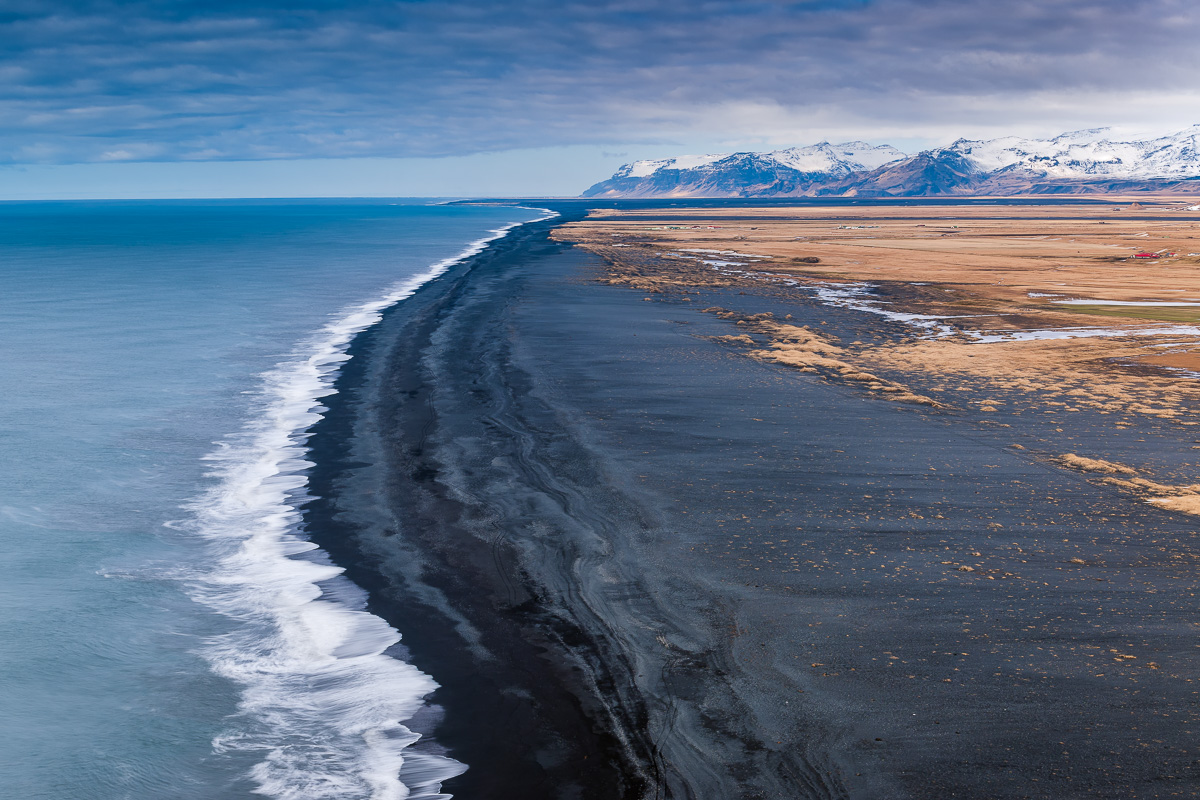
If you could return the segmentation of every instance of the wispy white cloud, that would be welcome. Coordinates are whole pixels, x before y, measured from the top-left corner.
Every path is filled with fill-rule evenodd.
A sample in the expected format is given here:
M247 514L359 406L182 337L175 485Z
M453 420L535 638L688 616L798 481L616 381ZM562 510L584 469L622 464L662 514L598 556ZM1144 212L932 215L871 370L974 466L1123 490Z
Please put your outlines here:
M174 2L70 3L29 0L0 7L0 160L62 162L131 159L198 160L382 156L438 156L542 146L705 139L797 143L819 137L936 137L950 131L977 136L999 130L1033 133L1107 123L1183 125L1200 105L1200 11L1193 0L822 0L708 0L465 2L266 3Z

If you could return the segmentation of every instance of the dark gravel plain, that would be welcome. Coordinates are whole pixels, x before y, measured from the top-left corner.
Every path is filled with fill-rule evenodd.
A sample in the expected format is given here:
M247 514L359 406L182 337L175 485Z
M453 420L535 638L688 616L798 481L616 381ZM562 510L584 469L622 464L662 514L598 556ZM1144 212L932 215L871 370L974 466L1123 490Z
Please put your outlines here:
M739 332L702 307L784 311L843 338L903 334L874 316L797 299L720 290L699 296L645 295L594 281L604 266L585 252L547 240L548 222L525 227L426 287L357 339L327 416L313 431L313 500L305 511L310 534L371 595L371 608L404 633L403 655L442 684L418 728L470 768L443 788L461 799L619 798L988 798L1159 798L1199 796L1196 518L1162 511L1048 462L1061 448L1187 472L1194 463L1191 436L1169 422L1115 432L1106 418L1075 415L1068 444L1040 416L993 414L986 425L967 411L907 406L751 358L709 337ZM903 376L918 391L922 376Z

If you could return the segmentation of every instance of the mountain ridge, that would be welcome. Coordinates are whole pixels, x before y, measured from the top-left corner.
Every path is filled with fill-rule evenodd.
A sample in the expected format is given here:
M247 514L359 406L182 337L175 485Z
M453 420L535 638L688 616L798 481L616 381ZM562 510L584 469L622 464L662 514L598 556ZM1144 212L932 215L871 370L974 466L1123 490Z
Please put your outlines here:
M872 145L859 141L831 144L827 142L766 152L740 152L631 162L584 192L583 197L749 197L838 196L886 197L1043 194L1070 194L1155 191L1200 192L1200 123L1168 136L1129 141L1110 140L1106 128L1067 132L1051 139L1005 137L989 140L960 139L947 146L908 155L889 145Z

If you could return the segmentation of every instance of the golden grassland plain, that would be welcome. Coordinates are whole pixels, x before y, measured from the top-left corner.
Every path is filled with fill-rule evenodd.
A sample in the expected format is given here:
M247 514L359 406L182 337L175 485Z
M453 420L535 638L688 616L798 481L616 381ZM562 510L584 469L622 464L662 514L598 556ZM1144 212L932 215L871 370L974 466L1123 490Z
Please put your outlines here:
M596 210L587 219L558 227L553 235L601 255L608 267L603 280L653 294L673 294L686 301L703 288L794 290L811 299L814 287L851 283L872 286L890 311L937 317L943 332L847 342L786 319L718 307L703 309L738 325L738 333L719 338L753 357L851 384L893 400L945 408L963 407L955 392L972 392L971 410L985 417L1021 402L1069 427L1071 413L1086 410L1109 415L1118 429L1148 418L1179 424L1181 433L1200 423L1200 335L1200 319L1200 199L1141 198L1082 205L892 205ZM1200 485L1166 485L1140 476L1133 468L1069 452L1055 462L1120 487L1166 508L1200 514ZM911 390L904 376L920 376L923 391Z

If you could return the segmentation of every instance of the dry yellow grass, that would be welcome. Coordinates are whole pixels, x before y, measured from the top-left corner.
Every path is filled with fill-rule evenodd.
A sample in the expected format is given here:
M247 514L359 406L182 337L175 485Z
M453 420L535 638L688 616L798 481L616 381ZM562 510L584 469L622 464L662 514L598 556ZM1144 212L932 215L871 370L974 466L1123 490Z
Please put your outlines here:
M1136 475L1136 470L1118 463L1097 459L1083 457L1073 453L1069 453L1060 457L1059 461L1067 466L1090 472L1113 474Z
M1029 392L1072 408L1189 421L1200 404L1200 386L1191 378L1166 372L1137 374L1120 365L1200 369L1200 335L1145 337L1146 327L1171 327L1190 307L1096 305L1088 309L1053 304L1052 298L1074 298L1122 302L1200 299L1200 226L1185 209L1193 200L1139 198L1138 204L1082 206L904 206L900 205L604 211L557 229L554 237L574 242L603 256L611 266L607 280L654 293L687 291L701 287L753 286L782 278L809 285L848 280L891 286L903 304L895 310L939 316L965 330L992 333L1067 327L1125 331L1128 336L981 343L958 337L867 345L831 354L807 339L779 331L768 349L752 355L808 371L840 368L820 360L833 357L854 369L841 370L845 379L870 382L879 369L943 376L947 385ZM748 260L742 272L714 269L697 261L697 250L727 252L709 257ZM1178 255L1150 260L1130 258L1139 251L1162 251ZM993 414L999 407L982 403L977 410Z
M661 254L686 248L733 251L767 257L755 267L799 277L932 283L964 293L968 299L1029 306L1031 311L1080 317L1029 293L1129 301L1200 296L1200 229L1185 209L1189 201L1143 202L1140 208L1097 206L848 206L753 209L685 209L595 212L589 219L561 226L555 236L594 248L651 249ZM1137 252L1176 253L1159 259L1133 259ZM798 263L796 258L818 258L818 264ZM964 297L942 298L950 304L960 303Z
M1200 302L1200 224L1186 208L1200 200L1140 199L1139 204L1112 206L903 206L899 205L604 211L557 229L554 235L602 255L609 267L604 280L655 294L685 295L703 288L778 288L781 280L812 288L831 283L860 282L884 288L894 310L938 317L969 335L877 340L845 344L806 326L722 308L704 309L739 326L739 335L719 337L755 358L860 387L886 399L995 415L1016 401L1025 413L1050 414L1059 431L1069 435L1071 412L1088 411L1111 415L1116 427L1129 426L1139 418L1200 426L1200 382L1179 370L1200 371L1200 307L1152 305L1164 302ZM1157 483L1124 464L1068 453L1054 460L1061 466L1096 475L1099 480L1168 510L1200 515L1200 487ZM1098 337L1029 339L1023 332L1066 328L1115 334ZM917 393L900 380L917 375L929 389ZM1055 299L1093 300L1086 307L1054 304ZM703 258L741 262L730 268L702 263ZM981 400L956 401L956 393L964 391ZM1132 256L1145 252L1162 254L1149 260Z

